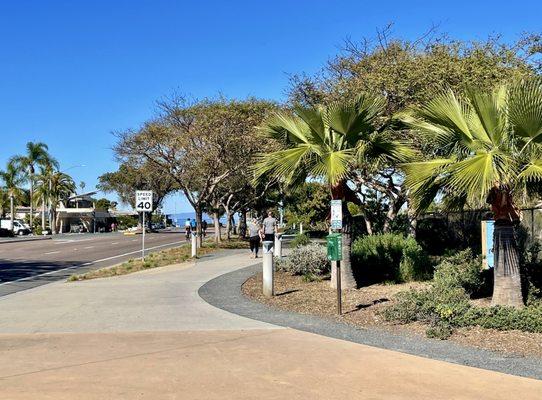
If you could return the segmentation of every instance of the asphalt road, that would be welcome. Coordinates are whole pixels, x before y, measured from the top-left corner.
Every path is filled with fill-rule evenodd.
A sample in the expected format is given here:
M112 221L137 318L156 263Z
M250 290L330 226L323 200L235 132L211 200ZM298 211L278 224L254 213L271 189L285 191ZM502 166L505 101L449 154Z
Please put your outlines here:
M5 243L0 243L0 296L27 289L61 279L65 279L74 273L79 273L116 264L129 259L141 256L141 235L127 236L120 233L110 233L106 234L93 234L65 235L51 240ZM185 243L184 233L177 231L163 231L156 233L147 233L145 239L147 251L151 252Z

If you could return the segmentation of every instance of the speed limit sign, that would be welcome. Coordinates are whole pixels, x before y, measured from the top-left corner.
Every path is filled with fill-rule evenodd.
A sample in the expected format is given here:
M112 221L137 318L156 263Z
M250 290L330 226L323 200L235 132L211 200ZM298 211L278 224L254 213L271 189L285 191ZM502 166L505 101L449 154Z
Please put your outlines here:
M153 196L153 192L151 191L136 191L135 202L135 207L136 211L152 211Z

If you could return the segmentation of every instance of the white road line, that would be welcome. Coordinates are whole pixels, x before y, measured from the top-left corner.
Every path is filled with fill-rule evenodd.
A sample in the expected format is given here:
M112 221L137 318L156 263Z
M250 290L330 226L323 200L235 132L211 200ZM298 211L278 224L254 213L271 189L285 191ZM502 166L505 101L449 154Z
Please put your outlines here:
M84 249L90 249L95 247L93 246L86 246L88 247L84 247Z
M49 254L56 254L61 252L59 251L52 251L50 252L43 253L46 255Z
M83 264L75 265L68 267L40 274L29 277L21 278L16 280L0 283L0 286L17 282L29 280L42 276L44 276L59 272L84 266L92 265L92 264L110 260L118 258L137 253L141 253L141 250L137 250L130 252L126 253L89 262ZM175 242L169 243L148 248L145 249L146 251L164 247L179 244L179 240Z
M132 239L131 241L133 242L139 240L137 239Z
M115 245L119 243L117 242L112 242L111 245Z

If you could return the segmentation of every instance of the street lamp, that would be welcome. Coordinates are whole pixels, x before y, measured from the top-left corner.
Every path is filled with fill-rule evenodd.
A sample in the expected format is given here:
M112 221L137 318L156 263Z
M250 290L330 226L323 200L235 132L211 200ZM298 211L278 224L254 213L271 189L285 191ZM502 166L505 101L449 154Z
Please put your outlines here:
M49 223L51 231L51 234L55 235L55 230L52 223L52 213L53 213L52 209L52 205L51 198L50 194L52 190L52 182L50 177L49 179ZM86 167L85 163L80 165L73 165L63 170L64 171L57 170L58 173L64 173L74 168L82 167Z

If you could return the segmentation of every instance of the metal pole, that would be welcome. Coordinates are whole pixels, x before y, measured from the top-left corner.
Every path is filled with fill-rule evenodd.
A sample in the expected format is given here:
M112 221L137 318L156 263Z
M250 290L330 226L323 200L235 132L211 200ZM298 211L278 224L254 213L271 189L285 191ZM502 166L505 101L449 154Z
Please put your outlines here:
M269 297L274 296L274 271L273 248L272 250L273 242L271 241L264 241L263 244L263 292L264 296Z
M142 261L144 261L145 253L145 215L145 211L143 211L142 220L142 230L143 228L142 235Z
M337 289L337 307L338 315L342 315L342 300L341 279L341 274L340 263L339 259L336 263L336 269L337 285L336 283Z

